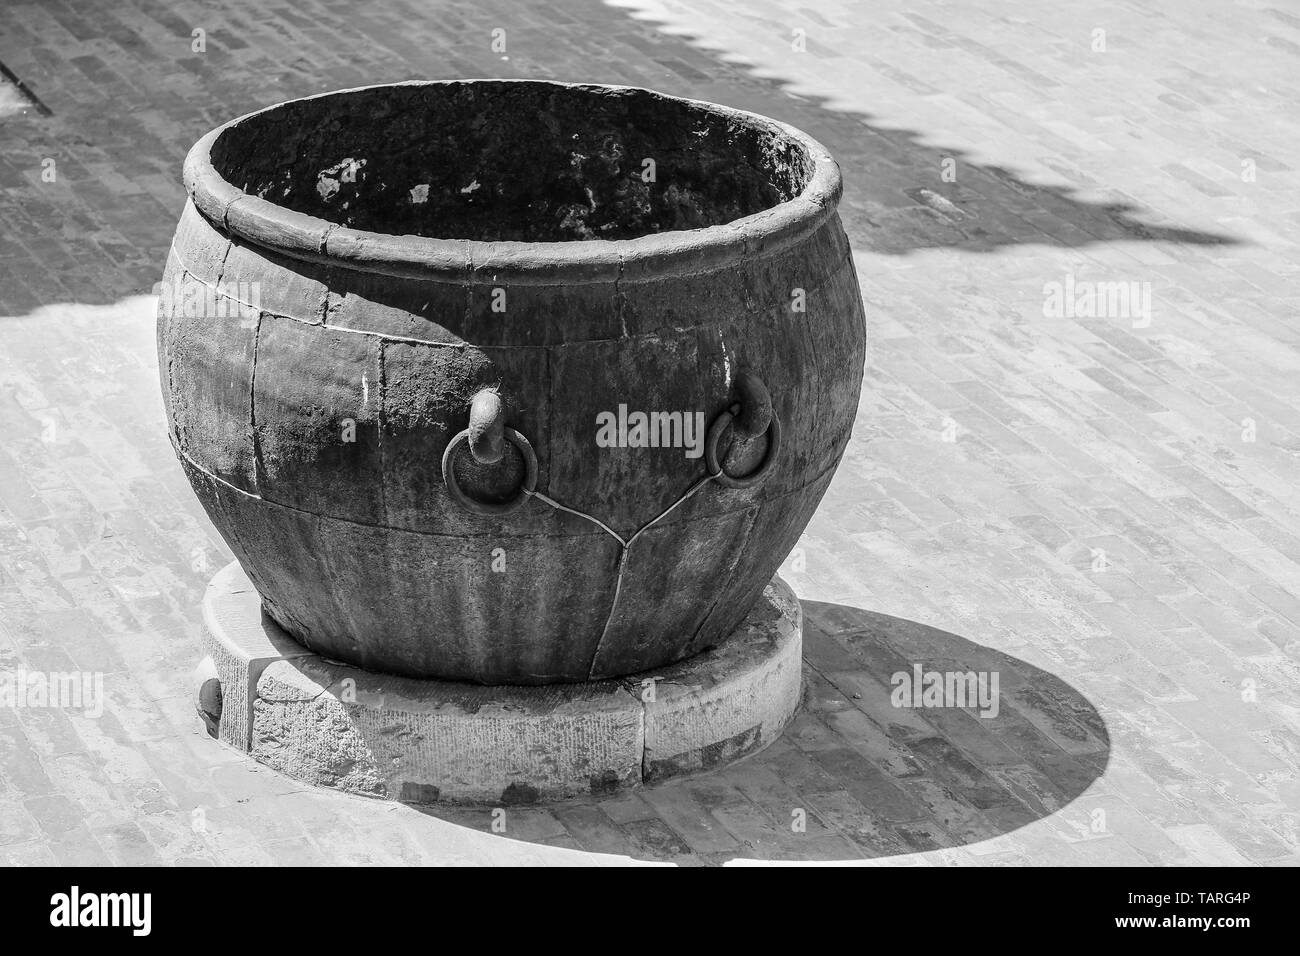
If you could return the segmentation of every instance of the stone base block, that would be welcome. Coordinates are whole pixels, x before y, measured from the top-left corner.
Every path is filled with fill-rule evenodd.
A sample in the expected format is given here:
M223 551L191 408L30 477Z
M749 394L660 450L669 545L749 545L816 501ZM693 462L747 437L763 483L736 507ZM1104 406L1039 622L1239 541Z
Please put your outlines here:
M801 693L801 610L790 588L775 577L745 622L718 648L672 666L618 680L534 687L486 686L378 674L322 658L299 645L261 611L259 596L236 562L216 574L203 601L205 659L196 672L196 701L205 721L225 743L286 774L317 785L410 803L455 802L511 805L614 792L681 773L710 768L758 750L776 738L797 709Z

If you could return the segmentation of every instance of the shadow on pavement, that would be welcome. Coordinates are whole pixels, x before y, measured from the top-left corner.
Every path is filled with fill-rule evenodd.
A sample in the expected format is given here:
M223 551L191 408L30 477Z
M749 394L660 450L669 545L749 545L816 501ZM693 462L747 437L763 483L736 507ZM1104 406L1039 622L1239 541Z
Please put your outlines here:
M374 57L338 65L320 64L305 56L291 62L272 62L233 35L203 56L180 57L188 77L186 97L180 101L164 76L140 75L128 86L103 70L97 85L79 71L60 72L52 65L35 67L24 78L51 112L6 117L0 142L0 218L11 225L11 238L0 243L8 280L0 282L0 314L17 315L53 302L106 303L147 291L160 277L182 202L181 163L190 145L216 124L272 103L328 90L401 80L502 76L643 86L757 111L796 125L822 141L842 165L846 186L841 213L856 251L897 254L938 247L982 253L1029 242L1073 248L1117 239L1213 246L1237 240L1159 220L1140 201L1094 181L1057 155L1039 160L1078 188L1033 184L1002 165L974 163L959 149L924 145L925 131L880 126L866 110L847 110L787 90L789 84L728 60L689 36L672 34L596 0L555 5L547 30L523 31L508 61L493 53L483 39L500 23L500 12L486 7L458 10L455 29L449 29L444 8L419 17L385 3L368 4L372 16L342 20L349 49L373 49ZM38 158L57 155L61 171L57 185L42 183ZM258 5L228 0L221 4L234 24ZM898 79L921 95L938 92L914 76ZM956 160L957 181L944 183L943 160ZM1081 188L1109 198L1093 202L1079 197ZM872 92L863 89L859 99L869 107ZM111 111L94 97L111 97Z
M1059 812L1103 774L1109 758L1110 738L1100 714L1080 692L1043 669L931 626L842 605L805 601L805 698L803 707L780 740L761 752L724 768L659 783L617 797L584 799L540 807L484 808L420 807L423 812L472 828L518 838L522 830L537 842L683 864L719 864L735 859L828 861L879 858L980 843ZM966 706L895 705L905 681L924 674L973 675L997 694Z

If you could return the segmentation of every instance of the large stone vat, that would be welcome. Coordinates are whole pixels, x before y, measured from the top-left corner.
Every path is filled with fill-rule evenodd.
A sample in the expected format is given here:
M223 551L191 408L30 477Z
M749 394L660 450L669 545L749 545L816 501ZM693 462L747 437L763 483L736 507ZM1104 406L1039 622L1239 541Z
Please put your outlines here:
M792 128L758 116L642 90L523 81L468 81L386 85L296 100L235 120L199 140L185 162L186 204L167 266L158 326L161 377L173 443L197 495L260 593L265 612L312 651L374 671L492 683L569 682L641 672L713 647L741 621L809 521L845 448L859 398L865 327L852 258L837 213L839 171L824 148Z

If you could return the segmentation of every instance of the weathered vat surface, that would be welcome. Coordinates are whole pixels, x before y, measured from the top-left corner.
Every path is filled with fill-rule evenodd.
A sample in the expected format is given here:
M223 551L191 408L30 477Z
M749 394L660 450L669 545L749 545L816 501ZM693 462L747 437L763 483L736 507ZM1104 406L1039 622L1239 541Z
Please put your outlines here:
M757 116L638 90L518 81L467 81L374 87L293 101L227 124L198 142L186 162L187 202L167 265L158 326L161 377L173 443L196 492L278 623L315 652L377 671L494 683L546 683L623 675L663 665L716 644L742 620L810 519L846 446L860 393L865 325L853 262L836 212L840 173L822 147L793 129ZM661 413L655 424L686 447L606 447L632 412ZM698 421L714 433L725 480L711 480ZM471 405L484 389L494 396L469 435ZM528 447L535 457L534 494L525 493Z

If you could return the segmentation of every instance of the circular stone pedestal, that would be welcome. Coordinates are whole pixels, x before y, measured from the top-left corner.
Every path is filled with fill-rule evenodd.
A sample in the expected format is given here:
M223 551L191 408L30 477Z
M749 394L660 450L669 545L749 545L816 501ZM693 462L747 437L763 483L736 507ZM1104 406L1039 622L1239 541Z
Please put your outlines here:
M685 772L711 768L756 751L777 738L798 707L801 694L801 609L789 587L775 576L743 623L717 648L671 666L617 680L529 687L493 686L405 678L370 672L319 657L293 640L261 610L259 596L236 562L214 576L203 603L205 657L196 672L196 702L213 735L269 766L301 780L354 793L414 803L461 802L509 805L594 793L609 793Z

